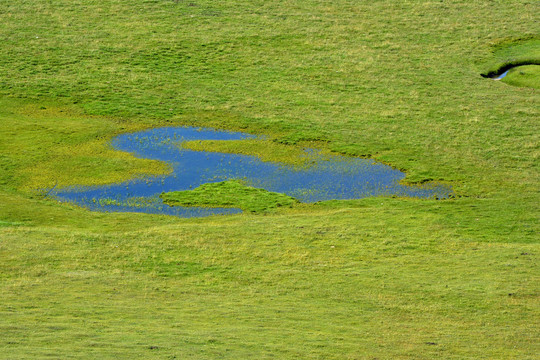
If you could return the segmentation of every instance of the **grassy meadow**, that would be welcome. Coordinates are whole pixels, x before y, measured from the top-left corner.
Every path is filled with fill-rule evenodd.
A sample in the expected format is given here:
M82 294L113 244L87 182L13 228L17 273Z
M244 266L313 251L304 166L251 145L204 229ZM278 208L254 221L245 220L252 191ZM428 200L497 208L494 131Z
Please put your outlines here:
M540 28L537 1L423 1L419 0L331 1L84 0L0 1L0 359L463 359L536 359L540 350L540 274L538 265L540 224L539 99ZM99 185L171 171L167 165L113 150L108 141L118 133L171 125L211 127L264 135L267 141L190 143L191 148L254 154L270 161L299 162L296 156L305 146L352 156L369 157L406 171L408 183L441 182L454 187L456 198L441 201L383 197L304 204L262 190L252 204L253 190L232 181L211 193L209 203L247 199L244 214L190 219L156 215L92 212L48 197L49 189L73 185ZM533 64L513 69L503 82L481 77L510 63ZM259 201L286 204L261 213Z

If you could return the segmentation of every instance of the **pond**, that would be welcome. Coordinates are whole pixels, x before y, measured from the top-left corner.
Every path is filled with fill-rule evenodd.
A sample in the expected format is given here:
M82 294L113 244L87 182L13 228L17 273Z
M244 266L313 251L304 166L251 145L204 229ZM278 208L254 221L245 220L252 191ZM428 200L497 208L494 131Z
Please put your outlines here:
M305 150L310 160L310 166L293 166L280 163L264 162L255 156L196 151L181 148L180 144L185 141L200 140L233 140L252 139L257 137L245 133L186 127L165 127L133 133L119 135L112 140L112 145L115 149L132 153L138 157L158 160L168 162L173 170L171 174L138 179L119 184L91 187L75 187L53 190L50 194L60 201L72 202L92 210L105 211L138 212L174 215L182 217L198 217L219 214L240 213L241 209L231 208L219 208L170 206L163 203L158 196L163 192L193 189L205 183L223 181L233 179L240 179L250 186L286 194L306 203L335 199L357 199L374 196L397 196L427 198L446 198L452 194L452 188L442 185L408 186L398 183L405 177L404 173L389 166L366 159L354 158L336 155L322 155L313 150Z

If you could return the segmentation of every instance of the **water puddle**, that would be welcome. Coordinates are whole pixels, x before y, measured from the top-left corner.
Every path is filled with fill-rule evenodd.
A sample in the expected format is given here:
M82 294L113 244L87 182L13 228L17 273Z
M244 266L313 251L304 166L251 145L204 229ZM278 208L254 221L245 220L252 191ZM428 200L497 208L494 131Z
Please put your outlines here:
M506 71L497 77L492 78L492 79L497 81L503 79L505 76L506 78L506 76L510 70L508 70Z
M383 164L375 163L371 160L338 156L323 156L314 151L307 151L306 155L312 160L309 166L296 167L283 164L264 162L253 156L188 150L178 147L179 142L197 140L233 140L252 139L256 137L244 133L185 127L167 127L116 136L112 141L112 145L115 149L133 153L136 157L167 161L172 167L174 172L165 176L155 176L112 185L95 187L76 187L54 190L50 194L60 201L75 203L92 210L105 211L137 212L174 215L182 217L198 217L219 214L240 213L241 209L229 208L219 208L170 206L163 203L158 196L163 192L193 189L205 183L223 181L233 179L241 179L251 186L275 192L284 193L306 203L335 199L358 199L377 195L428 198L446 198L453 192L450 187L441 185L419 186L406 186L398 183L406 174Z

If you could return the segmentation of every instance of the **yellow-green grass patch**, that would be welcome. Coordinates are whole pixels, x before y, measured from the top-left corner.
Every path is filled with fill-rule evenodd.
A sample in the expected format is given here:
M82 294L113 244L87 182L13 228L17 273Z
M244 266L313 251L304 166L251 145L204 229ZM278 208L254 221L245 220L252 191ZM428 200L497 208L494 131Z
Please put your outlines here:
M128 153L115 150L108 144L112 136L120 133L142 129L144 126L104 117L83 115L75 109L66 107L23 105L4 100L2 104L0 127L4 137L0 145L0 164L2 171L0 182L5 185L14 186L18 189L32 190L73 185L99 185L124 181L130 178L167 173L169 169L168 165L162 162L145 159L139 159Z
M178 143L180 147L196 151L201 151L216 152L234 154L250 155L258 158L262 161L298 166L304 166L308 165L313 161L313 157L308 154L303 147L287 145L268 140L256 139L251 139L247 140L217 140L189 141ZM321 154L329 154L329 151L325 151L321 150Z

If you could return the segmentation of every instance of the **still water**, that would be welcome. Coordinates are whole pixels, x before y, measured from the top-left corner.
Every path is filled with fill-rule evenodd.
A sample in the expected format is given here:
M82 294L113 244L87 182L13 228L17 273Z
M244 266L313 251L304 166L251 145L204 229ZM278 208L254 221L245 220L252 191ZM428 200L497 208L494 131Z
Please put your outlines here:
M200 140L231 140L252 139L256 136L243 133L186 127L167 127L116 136L112 141L112 145L115 149L132 153L138 157L158 160L168 162L173 169L171 174L134 180L119 184L95 187L74 187L55 190L50 194L61 201L72 202L92 210L105 211L138 212L174 215L182 217L198 217L219 214L241 213L241 209L229 208L219 208L170 206L163 203L158 196L163 192L193 189L204 183L223 181L233 179L241 179L251 186L289 195L305 203L334 199L356 199L373 196L398 196L428 198L445 198L452 194L452 188L443 185L421 186L406 186L398 183L406 174L383 164L375 163L371 160L338 156L323 156L312 150L307 150L306 155L310 160L310 166L295 167L284 164L263 162L254 156L195 151L181 148L177 145L183 141Z

